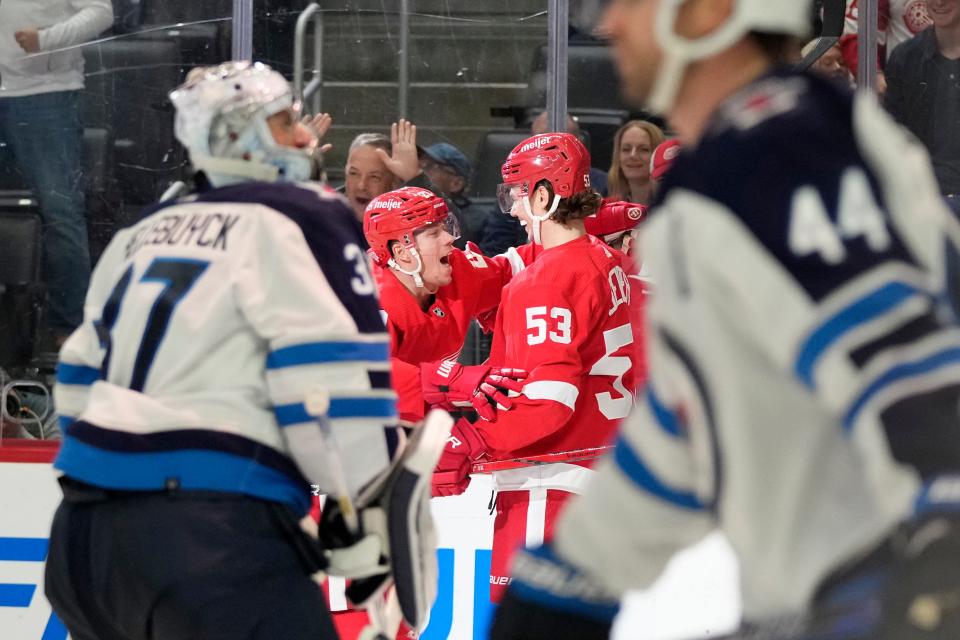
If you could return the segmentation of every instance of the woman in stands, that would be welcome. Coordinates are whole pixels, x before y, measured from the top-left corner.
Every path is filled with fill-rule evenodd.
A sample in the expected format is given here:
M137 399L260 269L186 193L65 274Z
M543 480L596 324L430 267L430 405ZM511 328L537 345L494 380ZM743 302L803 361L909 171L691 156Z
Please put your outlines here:
M614 147L611 166L608 175L608 192L610 200L621 200L645 205L649 205L652 198L653 185L650 174L651 153L665 140L664 132L655 124L642 120L634 120L628 122L616 132L614 139Z

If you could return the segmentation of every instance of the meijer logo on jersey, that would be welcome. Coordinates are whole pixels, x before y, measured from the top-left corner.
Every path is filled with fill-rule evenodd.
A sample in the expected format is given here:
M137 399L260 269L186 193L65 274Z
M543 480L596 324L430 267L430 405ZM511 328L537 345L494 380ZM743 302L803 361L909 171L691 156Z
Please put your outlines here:
M373 203L372 208L375 209L385 209L389 210L398 209L402 206L401 202L394 200L383 200Z

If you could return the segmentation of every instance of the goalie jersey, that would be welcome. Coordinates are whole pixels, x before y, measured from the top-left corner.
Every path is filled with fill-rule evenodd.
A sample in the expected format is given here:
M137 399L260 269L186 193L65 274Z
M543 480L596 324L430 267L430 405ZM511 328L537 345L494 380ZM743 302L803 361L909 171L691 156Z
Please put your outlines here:
M777 71L730 98L696 147L682 155L666 178L657 205L642 232L642 254L658 284L647 308L649 379L642 403L623 424L614 453L603 460L583 499L574 500L558 526L556 551L615 593L651 585L673 554L719 526L741 559L741 595L747 620L756 620L804 609L825 577L878 544L899 523L957 493L948 475L960 472L960 329L956 326L957 226L941 201L925 152L866 95L854 98L817 78Z
M309 507L311 483L324 493L334 488L325 468L319 428L304 406L307 392L318 386L330 393L329 417L352 489L357 489L389 464L385 427L396 423L395 395L390 386L389 341L380 316L361 229L342 199L328 189L310 185L247 183L217 189L183 200L162 203L136 224L117 233L97 265L86 300L84 321L62 348L54 396L66 433L56 467L72 478L95 486L124 490L186 489L231 492L288 504L301 514Z

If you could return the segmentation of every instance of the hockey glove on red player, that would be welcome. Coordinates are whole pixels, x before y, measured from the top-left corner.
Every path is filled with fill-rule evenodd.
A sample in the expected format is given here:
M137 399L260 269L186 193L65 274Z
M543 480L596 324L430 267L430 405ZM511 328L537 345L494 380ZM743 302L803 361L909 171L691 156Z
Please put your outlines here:
M462 494L466 489L470 481L469 475L473 462L487 452L487 445L475 427L465 419L460 419L454 426L447 441L433 475L432 484L432 497L452 496Z
M613 620L619 609L619 599L606 591L572 565L560 558L548 544L537 548L518 550L511 568L512 579L505 598L498 608L489 637L493 640L510 640L516 638L527 640L605 640L609 638Z
M521 383L527 376L527 372L517 369L500 368L483 365L465 367L455 362L446 360L433 363L425 364L421 367L421 378L424 402L434 407L448 410L475 409L482 419L495 422L497 409L508 410L513 407L513 402L506 394L510 391L521 393L523 387Z

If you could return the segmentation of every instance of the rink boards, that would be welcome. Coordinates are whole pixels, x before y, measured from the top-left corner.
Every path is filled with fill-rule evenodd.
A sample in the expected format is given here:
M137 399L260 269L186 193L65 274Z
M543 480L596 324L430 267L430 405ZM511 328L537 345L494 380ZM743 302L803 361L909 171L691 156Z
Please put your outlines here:
M50 462L56 450L39 448L30 443L18 448L7 441L0 448L0 629L5 640L64 640L67 636L43 595L43 565L49 528L60 494ZM675 560L664 579L648 592L629 597L615 633L616 640L664 640L697 637L729 629L735 622L739 605L735 590L735 565L728 547L720 537L713 537ZM489 478L477 475L464 496L434 500L432 505L438 529L439 593L423 640L470 640L483 638L493 609L487 595L493 518L487 507L491 496Z

